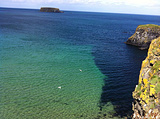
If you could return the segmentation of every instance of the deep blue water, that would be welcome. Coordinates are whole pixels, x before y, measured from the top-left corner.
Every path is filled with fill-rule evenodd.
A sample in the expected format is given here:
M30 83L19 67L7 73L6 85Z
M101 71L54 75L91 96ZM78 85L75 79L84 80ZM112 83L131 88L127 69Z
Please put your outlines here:
M1 117L6 118L40 118L50 118L54 117L59 119L64 118L105 118L107 114L111 118L115 117L119 118L132 114L132 92L138 82L138 77L142 60L146 58L147 51L142 51L133 46L126 45L124 42L134 33L137 26L141 24L155 24L160 25L160 16L139 15L121 14L104 13L82 12L66 11L62 14L50 13L43 13L38 10L24 9L12 9L0 8L0 57L1 61L0 70L1 84L0 88L1 94L1 105L0 109L2 110ZM47 109L47 113L43 111Z

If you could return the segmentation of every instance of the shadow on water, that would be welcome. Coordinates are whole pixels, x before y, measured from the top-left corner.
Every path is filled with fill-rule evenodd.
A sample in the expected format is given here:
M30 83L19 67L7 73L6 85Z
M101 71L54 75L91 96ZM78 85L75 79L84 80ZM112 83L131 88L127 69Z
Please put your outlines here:
M133 92L135 87L138 82L139 73L141 66L142 61L145 59L147 52L147 50L143 51L142 51L135 47L131 46L125 46L125 49L122 54L117 54L116 52L112 53L108 52L103 52L101 49L97 48L94 52L93 54L95 58L95 64L106 77L106 78L102 79L104 80L104 85L102 89L102 92L100 100L100 111L102 111L104 106L109 102L111 102L113 104L115 113L113 114L113 118L114 116L121 117L130 117L132 114L132 100L133 102L132 93Z
M113 81L115 82L110 81L114 79L110 78L105 78L104 81L104 86L102 88L102 92L100 100L100 111L102 111L104 106L109 102L111 102L113 104L115 113L113 114L113 118L114 116L117 117L129 117L132 113L131 107L132 108L131 102L133 101L131 95L126 94L128 93L128 92L122 88L120 87L124 87L125 84L118 85L119 82L115 80ZM116 77L115 78L116 80Z

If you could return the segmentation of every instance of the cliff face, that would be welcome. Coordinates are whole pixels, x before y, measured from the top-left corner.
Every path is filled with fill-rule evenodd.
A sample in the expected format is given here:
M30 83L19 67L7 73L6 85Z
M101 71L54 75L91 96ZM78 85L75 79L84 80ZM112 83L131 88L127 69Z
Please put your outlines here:
M50 12L59 13L63 13L63 11L61 11L57 8L44 7L41 7L40 11L43 12Z
M141 70L140 72L138 85L136 87L134 92L133 93L134 102L133 103L133 109L134 113L133 115L133 119L151 119L149 118L156 119L160 119L160 37L151 41L150 47L148 51L148 55L146 59L142 62Z
M126 44L128 44L132 45L137 46L141 49L143 50L144 49L148 49L150 44L152 40L159 37L160 35L160 26L158 25L150 24L146 24L148 25L139 25L136 30L134 34L129 38L128 39L126 42Z

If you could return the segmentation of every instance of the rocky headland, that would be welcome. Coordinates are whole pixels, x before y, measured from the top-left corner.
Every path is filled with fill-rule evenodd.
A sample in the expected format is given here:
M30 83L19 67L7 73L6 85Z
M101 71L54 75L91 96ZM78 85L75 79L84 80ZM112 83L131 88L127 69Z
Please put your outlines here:
M132 108L134 112L133 115L133 119L160 119L160 37L159 37L156 39L152 40L152 41L149 48L147 57L142 63L141 70L140 72L138 85L136 85L136 87L133 93L133 96L134 100ZM156 37L159 31L156 32L154 30L149 38ZM138 27L137 32L138 30L140 35L140 31ZM151 29L148 29L148 31L151 31ZM155 26L158 27L157 30L159 27L159 26ZM155 35L153 36L154 33L155 33ZM145 34L149 35L146 33L145 33ZM147 29L146 27L145 29Z
M55 8L47 7L41 7L40 10L42 12L49 12L60 13L64 13L64 12L59 10L59 8Z
M129 38L128 39L125 43L131 45L133 45L139 47L139 49L144 50L144 49L148 49L150 44L152 40L159 37L160 35L160 26L158 25L150 24L146 24L148 25L139 25L136 29L135 33Z

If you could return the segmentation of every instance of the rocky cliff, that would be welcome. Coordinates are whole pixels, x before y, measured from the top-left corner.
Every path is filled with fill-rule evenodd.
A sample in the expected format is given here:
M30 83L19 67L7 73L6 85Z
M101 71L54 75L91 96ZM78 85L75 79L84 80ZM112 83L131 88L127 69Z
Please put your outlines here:
M131 45L137 46L141 49L143 50L144 49L148 49L150 44L152 40L159 37L160 35L160 26L158 25L150 24L146 24L148 25L139 25L136 30L134 34L129 38L128 39L125 43Z
M41 7L40 11L43 12L50 12L59 13L63 13L63 11L61 11L57 8L44 7Z
M133 109L134 113L133 115L133 119L160 119L160 36L159 38L152 40L148 51L148 55L146 59L142 62L141 70L140 72L138 85L136 87L133 93L134 102L133 103Z

